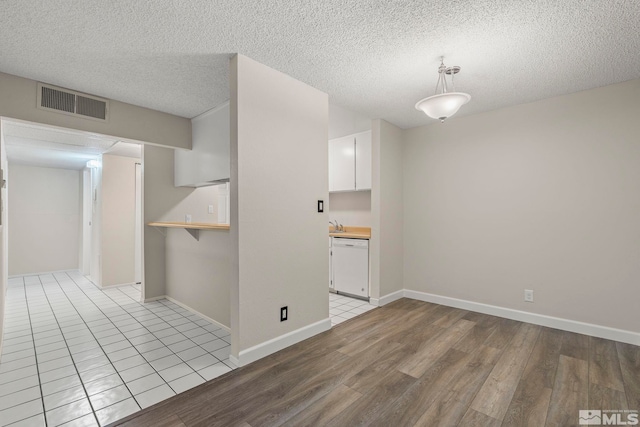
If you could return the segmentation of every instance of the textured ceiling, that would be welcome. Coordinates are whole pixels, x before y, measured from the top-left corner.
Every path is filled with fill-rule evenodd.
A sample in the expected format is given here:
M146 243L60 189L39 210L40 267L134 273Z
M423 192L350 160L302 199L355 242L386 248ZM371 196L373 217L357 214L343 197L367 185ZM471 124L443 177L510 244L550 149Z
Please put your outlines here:
M205 0L121 0L99 1L65 0L3 0L0 18L0 71L38 80L191 118L228 99L227 60L234 51L241 53L329 93L331 102L375 118L383 118L404 128L431 122L413 107L418 100L433 93L439 56L444 54L446 63L463 67L456 80L458 90L470 93L473 99L458 114L470 114L623 81L640 77L640 2L636 0L452 0L439 2L420 0L269 0L257 2L248 0L217 1Z

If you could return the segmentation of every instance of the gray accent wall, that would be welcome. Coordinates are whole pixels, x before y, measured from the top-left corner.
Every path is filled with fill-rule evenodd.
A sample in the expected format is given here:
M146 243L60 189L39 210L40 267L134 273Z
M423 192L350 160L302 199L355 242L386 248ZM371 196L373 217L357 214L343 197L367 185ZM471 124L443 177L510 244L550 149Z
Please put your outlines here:
M640 332L639 302L640 296L640 81L632 81L447 121L404 131L404 288L412 290L636 332ZM534 303L523 302L524 289L534 289Z
M123 138L171 147L191 149L191 123L189 119L113 100L110 100L109 118L106 122L67 115L36 108L37 102L37 82L32 80L0 72L0 116L39 123Z

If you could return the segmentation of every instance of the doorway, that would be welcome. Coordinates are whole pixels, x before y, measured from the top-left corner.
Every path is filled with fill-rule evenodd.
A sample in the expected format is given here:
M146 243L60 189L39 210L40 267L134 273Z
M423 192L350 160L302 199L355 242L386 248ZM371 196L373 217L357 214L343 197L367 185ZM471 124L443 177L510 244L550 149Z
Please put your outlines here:
M8 220L5 228L8 233L8 249L4 255L8 265L5 277L48 274L62 272L77 272L101 287L140 284L142 280L142 144L136 141L123 140L107 136L10 119L2 119L2 134L6 152L7 206Z

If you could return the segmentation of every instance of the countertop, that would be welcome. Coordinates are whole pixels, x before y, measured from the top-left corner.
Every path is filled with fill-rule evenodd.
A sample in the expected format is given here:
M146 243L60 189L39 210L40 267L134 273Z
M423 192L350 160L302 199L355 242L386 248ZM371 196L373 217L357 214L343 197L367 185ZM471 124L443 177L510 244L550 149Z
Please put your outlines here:
M353 238L364 239L371 239L371 227L358 227L344 226L344 232L334 232L334 227L330 226L329 229L329 236L332 237Z

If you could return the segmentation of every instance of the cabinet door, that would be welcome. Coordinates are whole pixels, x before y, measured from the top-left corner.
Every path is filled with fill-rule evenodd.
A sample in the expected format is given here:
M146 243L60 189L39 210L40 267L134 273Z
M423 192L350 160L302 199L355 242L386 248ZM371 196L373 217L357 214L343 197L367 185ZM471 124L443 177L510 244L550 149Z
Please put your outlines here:
M230 105L226 103L221 106L211 110L191 120L192 126L192 151L175 150L174 172L174 182L175 186L197 187L203 185L209 185L215 181L228 180L230 176Z
M353 295L367 297L369 284L368 269L368 248L352 248L340 246L334 246L332 259L334 287L336 291Z
M329 191L351 191L355 190L355 141L354 136L350 136L334 139L329 141Z
M355 163L356 183L356 190L370 190L372 181L372 148L371 131L368 131L355 135L356 141Z
M330 289L334 289L333 277L332 258L332 237L329 237L329 279L330 277L329 287Z

